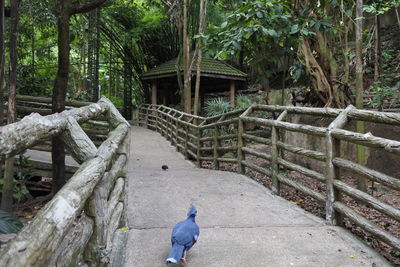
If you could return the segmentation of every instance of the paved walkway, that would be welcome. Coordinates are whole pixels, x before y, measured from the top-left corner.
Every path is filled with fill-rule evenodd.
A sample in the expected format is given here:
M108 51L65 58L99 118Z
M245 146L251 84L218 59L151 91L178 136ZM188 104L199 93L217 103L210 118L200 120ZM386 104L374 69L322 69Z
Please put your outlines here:
M128 219L129 233L124 266L147 267L165 266L164 262L170 248L170 238L171 230L175 223L185 218L190 203L195 204L198 210L197 222L200 228L200 239L188 254L188 266L270 266L387 266L386 262L378 255L341 228L327 226L324 221L304 211L297 206L279 197L273 195L262 186L247 177L233 173L195 168L192 164L184 160L166 140L157 133L140 127L131 127L131 152L128 165ZM162 164L170 166L168 171L161 171Z

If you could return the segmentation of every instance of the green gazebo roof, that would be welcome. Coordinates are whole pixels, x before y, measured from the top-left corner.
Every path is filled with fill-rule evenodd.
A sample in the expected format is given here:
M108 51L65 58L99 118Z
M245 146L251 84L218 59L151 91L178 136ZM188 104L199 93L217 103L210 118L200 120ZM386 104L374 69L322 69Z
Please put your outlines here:
M224 79L237 80L246 80L247 74L237 69L232 66L220 61L213 59L203 57L200 68L201 68L201 75L211 77ZM161 78L168 77L176 75L176 66L177 58L166 62L146 72L141 75L142 80L151 80ZM183 71L182 60L179 65L179 69L181 72ZM196 74L195 67L192 67L192 73ZM195 64L192 65L195 66Z

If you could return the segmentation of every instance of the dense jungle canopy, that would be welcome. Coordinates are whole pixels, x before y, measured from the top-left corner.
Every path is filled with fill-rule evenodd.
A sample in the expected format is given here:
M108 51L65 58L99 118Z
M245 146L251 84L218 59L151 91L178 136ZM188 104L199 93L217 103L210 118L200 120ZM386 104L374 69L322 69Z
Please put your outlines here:
M265 90L296 86L313 92L307 100L309 104L342 107L351 102L351 95L355 88L356 22L363 22L361 52L361 58L365 73L371 73L374 84L368 79L361 91L369 90L372 83L374 91L382 90L387 94L398 88L399 52L399 33L398 0L391 1L371 0L362 2L361 15L356 15L356 2L343 0L308 1L286 0L239 1L231 0L206 0L206 8L200 9L200 1L158 0L109 0L105 1L45 0L22 1L13 1L17 14L17 23L14 27L10 17L11 5L5 1L4 40L6 73L3 88L7 92L10 84L8 71L11 61L9 56L12 37L17 35L16 46L16 89L18 94L38 96L52 96L59 60L57 41L62 31L68 30L67 37L70 48L69 67L64 74L69 77L59 84L65 84L67 99L95 100L103 94L113 100L116 105L130 109L132 105L145 102L149 97L148 85L141 83L140 74L153 67L178 56L182 51L183 23L187 24L187 31L190 42L189 50L193 51L201 40L203 56L225 60L249 74L248 84ZM63 28L59 25L66 7L76 8L67 15L68 24ZM199 22L202 11L206 11L204 31L199 34ZM383 33L394 40L381 47ZM188 10L186 23L183 14L185 4ZM389 25L397 34L386 33ZM87 9L77 9L85 5Z

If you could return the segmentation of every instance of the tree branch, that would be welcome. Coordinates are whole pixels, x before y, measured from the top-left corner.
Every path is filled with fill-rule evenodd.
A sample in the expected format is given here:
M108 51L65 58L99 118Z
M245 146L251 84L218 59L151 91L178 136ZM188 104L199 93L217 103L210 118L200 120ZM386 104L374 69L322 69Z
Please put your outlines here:
M107 1L105 0L93 0L93 1L83 4L77 4L73 5L71 11L71 15L77 14L80 13L85 13L97 8L98 7L99 7Z

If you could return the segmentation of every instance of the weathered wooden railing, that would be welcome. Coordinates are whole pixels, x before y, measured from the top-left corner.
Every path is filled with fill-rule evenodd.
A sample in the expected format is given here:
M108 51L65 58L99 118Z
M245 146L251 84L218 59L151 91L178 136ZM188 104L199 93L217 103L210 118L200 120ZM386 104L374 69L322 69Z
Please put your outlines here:
M384 138L343 129L351 121L363 121L400 126L400 114L358 110L351 106L345 109L313 108L263 105L252 105L248 109L236 111L212 117L193 116L164 106L154 105L142 105L139 111L139 120L141 124L157 131L163 135L187 157L195 160L200 168L203 161L212 162L214 169L220 169L219 162L228 162L236 165L238 173L247 174L246 169L260 173L269 177L272 191L280 195L280 187L282 183L312 197L317 201L324 204L326 219L329 224L342 225L342 218L346 217L363 229L395 248L400 249L400 238L389 232L360 215L357 211L345 204L343 197L349 197L367 205L371 208L395 220L400 223L400 209L391 205L356 188L341 180L340 170L349 171L353 174L381 184L395 190L400 191L400 179L352 162L348 155L341 154L341 141L374 148L379 148L395 155L400 155L400 142ZM312 149L302 147L292 141L286 134L299 134L315 136L321 139L324 147L320 147ZM294 114L298 114L302 116L316 116L327 121L327 126L323 127L290 122L289 118ZM317 171L293 162L284 157L289 153L320 162L323 171ZM291 179L286 170L294 171L319 182L324 189L318 191L311 188L305 183ZM258 165L252 161L246 159L247 155L268 162L268 167ZM270 152L260 151L255 148L254 143L265 145L269 147ZM398 164L400 169L400 162L394 162L390 164Z
M52 114L52 98L30 96L24 95L17 95L16 100L17 116L18 120L22 119L23 117L32 113L37 113L43 116ZM97 146L101 144L107 137L110 130L110 126L105 117L102 115L92 119L84 122L81 126L84 131L94 143ZM36 145L32 149L44 151L51 151L51 140L43 140ZM66 101L66 109L69 110L69 109L83 107L91 104L90 102L76 101Z
M118 253L116 244L124 238L123 230L116 230L125 223L121 220L124 213L123 193L125 189L124 168L126 162L129 143L127 136L129 125L108 99L102 98L99 102L86 106L71 109L60 113L44 116L35 113L23 118L18 122L6 126L0 127L0 160L16 155L42 141L57 135L61 136L74 159L81 164L76 172L53 198L18 234L16 238L0 250L0 266L78 266L81 262L85 262L92 266L102 265L113 260ZM105 141L97 148L79 125L99 117L103 115L112 129Z

